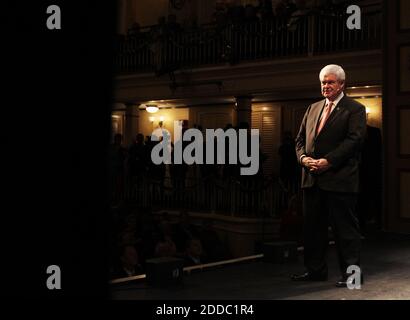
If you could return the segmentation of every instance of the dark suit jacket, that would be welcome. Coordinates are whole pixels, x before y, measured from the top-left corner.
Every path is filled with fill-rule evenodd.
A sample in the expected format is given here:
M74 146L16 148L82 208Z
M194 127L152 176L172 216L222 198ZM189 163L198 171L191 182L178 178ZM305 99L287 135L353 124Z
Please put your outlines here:
M350 192L355 193L359 191L359 172L360 150L366 134L366 113L363 105L348 97L344 96L339 102L336 107L332 112L321 132L316 136L316 129L325 104L325 99L313 104L309 106L302 121L300 129L296 139L296 150L299 163L300 157L304 154L316 159L323 158L327 159L331 165L330 169L320 174L310 173L307 168L303 167L302 174L302 188L307 188L315 185L324 190L339 192Z

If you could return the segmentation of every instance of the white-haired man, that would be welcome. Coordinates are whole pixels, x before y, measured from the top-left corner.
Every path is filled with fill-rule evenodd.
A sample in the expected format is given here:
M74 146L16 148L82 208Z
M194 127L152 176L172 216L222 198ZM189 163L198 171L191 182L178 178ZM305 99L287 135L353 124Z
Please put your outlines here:
M324 99L309 106L302 121L296 140L296 150L299 162L303 166L302 173L303 205L305 218L304 233L304 261L306 272L299 275L293 275L292 279L296 281L325 281L328 277L328 271L326 259L328 240L328 225L330 221L335 239L342 278L335 285L339 287L346 287L348 279L352 279L347 270L349 266L360 266L360 258L361 236L355 210L359 188L359 166L360 152L366 131L366 114L364 106L352 99L344 95L345 83L345 73L341 66L335 65L328 65L320 71L321 91Z

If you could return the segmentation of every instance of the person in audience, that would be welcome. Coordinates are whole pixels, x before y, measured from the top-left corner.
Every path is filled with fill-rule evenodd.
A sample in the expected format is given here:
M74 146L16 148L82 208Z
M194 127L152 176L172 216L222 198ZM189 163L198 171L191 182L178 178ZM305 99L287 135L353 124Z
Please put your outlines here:
M170 236L165 234L162 234L159 241L156 245L155 250L155 256L158 257L174 257L177 255L177 251L176 246L174 242Z
M178 218L178 222L175 226L174 232L175 238L175 242L177 249L178 252L184 252L186 243L191 239L198 236L198 231L196 227L191 223L189 214L186 210L182 210Z
M202 244L204 254L207 256L207 261L209 262L216 261L220 261L229 258L228 251L225 246L220 239L220 238L214 228L214 223L212 219L206 219L202 221L202 225L199 231L199 238Z
M118 278L129 277L144 273L143 272L143 269L139 262L139 258L138 253L134 246L130 245L125 245L120 248L120 259L119 263L114 270L113 278Z
M197 238L191 238L193 239L189 239L186 245L185 255L184 260L184 266L192 266L201 264L205 263L205 260L203 252L202 245L201 241Z
M290 192L294 192L296 188L296 184L298 180L297 176L299 173L299 169L296 156L294 137L293 138L290 131L285 131L283 135L282 142L278 150L278 154L280 158L280 167L279 174L280 178L286 189Z
M123 196L125 184L125 162L127 158L127 151L122 145L122 135L118 133L114 137L114 142L110 146L109 152L110 162L110 171L112 198L113 204L118 205L121 201L121 197Z
M133 37L137 38L140 34L141 33L140 28L140 27L139 23L135 22L134 22L131 27L131 28L128 29L127 33L127 37L131 38Z

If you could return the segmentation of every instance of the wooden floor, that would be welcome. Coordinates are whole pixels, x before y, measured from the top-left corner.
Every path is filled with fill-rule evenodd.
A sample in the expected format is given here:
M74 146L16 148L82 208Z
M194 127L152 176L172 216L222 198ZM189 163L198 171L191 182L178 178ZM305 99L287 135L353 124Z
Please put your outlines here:
M148 286L143 282L120 284L112 287L112 299L151 300L203 300L207 299L216 300L241 300L245 299L256 300L288 300L379 300L410 299L410 239L406 236L379 234L363 241L363 264L362 269L365 275L365 282L360 290L350 290L346 288L337 288L333 286L339 277L335 248L330 245L329 252L329 278L328 282L300 283L291 282L289 275L303 270L303 259L301 254L296 263L277 264L262 262L261 260L220 267L216 269L199 271L183 277L183 286L168 288L153 288Z

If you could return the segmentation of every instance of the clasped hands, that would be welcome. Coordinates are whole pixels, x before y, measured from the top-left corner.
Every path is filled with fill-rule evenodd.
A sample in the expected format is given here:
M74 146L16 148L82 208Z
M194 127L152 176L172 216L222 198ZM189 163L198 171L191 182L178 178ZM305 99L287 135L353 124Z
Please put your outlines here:
M302 158L302 165L308 168L310 172L314 173L319 174L329 169L330 168L330 164L327 160L323 158L319 159L315 159L311 157L306 156Z

